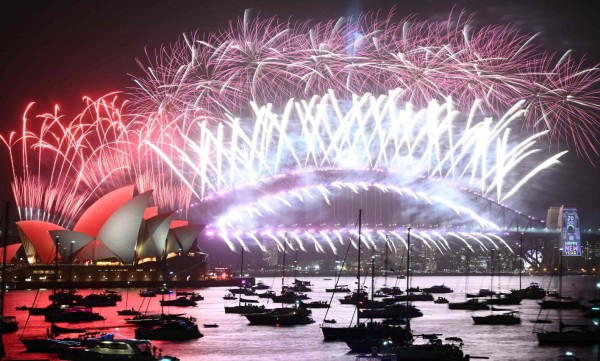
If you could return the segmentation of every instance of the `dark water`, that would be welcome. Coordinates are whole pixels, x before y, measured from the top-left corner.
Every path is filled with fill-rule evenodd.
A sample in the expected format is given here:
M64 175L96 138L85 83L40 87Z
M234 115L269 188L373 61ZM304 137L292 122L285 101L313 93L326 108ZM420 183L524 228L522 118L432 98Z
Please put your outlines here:
M187 313L197 318L204 337L197 340L186 342L152 342L167 353L186 361L206 360L217 361L229 361L233 358L246 361L259 360L289 360L300 359L304 361L333 360L354 360L354 355L348 353L347 345L339 342L323 342L319 326L324 318L326 309L313 309L315 324L291 327L251 326L243 316L224 313L224 303L234 304L238 302L222 300L227 288L209 288L197 290L206 298L195 308L165 307L165 313ZM424 315L411 322L414 333L442 333L442 337L457 336L464 340L464 350L467 355L488 356L490 360L554 360L556 356L568 350L573 352L583 360L598 360L598 346L565 347L561 346L538 346L536 338L532 332L536 324L531 323L541 314L536 300L523 300L520 306L509 306L522 312L522 325L500 326L472 325L471 311L449 310L447 305L428 302L414 302ZM31 305L36 294L36 290L7 292L5 314L17 316L21 327L17 333L3 336L8 358L57 358L53 355L27 354L18 339L21 334L25 336L43 335L49 324L43 321L43 316L31 316L24 329L28 312L15 310L16 306ZM452 276L448 277L432 276L418 276L411 279L411 286L428 287L442 283L454 289L455 293L443 295L452 302L465 301L465 292L477 292L481 287L504 291L519 287L519 278L514 276L494 277L492 287L490 276ZM76 325L60 324L66 327L87 327L90 331L95 327L102 327L107 331L114 331L125 337L133 337L133 329L123 321L125 317L117 315L116 310L125 308L126 290L122 289L124 299L115 307L93 309L106 317L107 321ZM596 279L592 276L564 276L563 281L563 294L587 299L597 298ZM341 305L338 300L342 295L336 294L327 318L335 318L340 326L346 324L352 319L354 307L350 305ZM320 276L301 279L313 282L313 292L308 293L313 300L329 300L333 294L325 292L325 288L333 287L335 280L326 280ZM559 286L549 277L545 278L523 277L522 282L524 288L535 279L546 289L555 289ZM142 300L134 289L128 293L128 307L140 307ZM563 311L563 321L582 321L579 311ZM259 278L265 283L277 290L281 285L281 278ZM39 306L49 304L48 297L52 292L47 290L38 293ZM147 311L160 312L159 297L146 299L151 301ZM405 288L406 281L387 278L387 284ZM345 277L340 280L340 284L354 285L355 278ZM219 328L202 328L203 323L218 323ZM385 280L381 278L375 281L376 288L384 284ZM557 311L550 310L550 317L558 318ZM556 322L542 326L557 327ZM478 311L474 314L484 314L490 311ZM85 295L93 290L80 290Z

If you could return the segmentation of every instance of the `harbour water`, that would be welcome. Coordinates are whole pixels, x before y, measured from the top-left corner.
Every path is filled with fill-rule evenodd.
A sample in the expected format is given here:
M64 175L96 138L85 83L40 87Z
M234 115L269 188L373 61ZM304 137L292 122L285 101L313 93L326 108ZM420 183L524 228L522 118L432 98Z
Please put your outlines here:
M204 337L189 342L152 342L166 354L178 357L183 361L228 361L234 359L248 361L271 360L335 361L354 360L344 342L324 342L320 327L324 318L337 320L337 325L348 325L354 316L354 305L341 305L338 300L343 294L326 293L325 289L334 287L335 278L313 277L301 277L312 284L311 300L333 300L331 309L313 309L314 324L289 327L253 326L241 315L224 313L224 305L238 304L233 300L226 301L222 298L227 292L227 288L208 288L195 290L205 297L195 308L165 307L164 313L185 313L196 318ZM504 326L473 325L472 315L489 313L489 311L477 311L449 310L447 304L436 304L430 301L413 303L423 312L424 316L412 320L411 325L414 333L431 333L442 334L441 338L453 336L463 338L465 354L488 357L492 360L527 360L536 361L555 360L556 356L567 351L572 351L583 361L598 360L598 346L539 346L533 331L534 327L558 327L558 310L541 311L537 300L523 300L519 306L508 306L521 312L522 321L520 325ZM37 293L37 306L41 307L50 303L48 297L52 290L7 291L5 305L5 314L18 316L19 330L3 337L8 359L58 359L55 355L26 353L19 340L20 336L43 336L50 325L44 321L42 316L28 316L27 311L17 311L15 307L24 305L32 306ZM443 284L453 289L454 293L442 295L452 302L464 301L466 292L473 293L484 287L505 292L519 287L519 278L515 276L450 276L416 276L411 278L411 286L427 287ZM107 319L89 324L60 325L94 330L100 327L106 332L115 332L125 337L133 337L133 329L124 322L125 316L118 316L116 310L125 308L126 297L129 308L139 309L144 300L142 311L160 312L160 295L154 298L141 298L136 290L119 289L124 299L115 307L93 308ZM598 298L597 279L593 276L564 276L563 281L563 295L586 299ZM533 281L537 281L548 290L558 289L558 285L552 277L522 277L521 284L526 287ZM593 322L581 317L581 311L575 310L562 311L563 323ZM276 290L281 288L281 277L256 278ZM405 288L406 280L389 277L386 284ZM355 287L356 278L343 276L337 283ZM553 323L541 325L531 322L539 317L554 319ZM377 278L375 282L375 288L381 287L385 282L384 278ZM268 307L278 307L265 299L258 299ZM218 323L218 328L203 328L203 324ZM79 290L84 295L95 290ZM369 278L365 283L369 288L372 282ZM294 279L286 279L286 284L290 284Z

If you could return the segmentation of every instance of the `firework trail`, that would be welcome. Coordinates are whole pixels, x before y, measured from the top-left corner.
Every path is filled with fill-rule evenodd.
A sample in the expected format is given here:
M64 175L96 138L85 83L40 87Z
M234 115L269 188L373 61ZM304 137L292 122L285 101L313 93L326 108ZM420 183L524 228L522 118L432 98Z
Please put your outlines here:
M443 102L451 96L457 104L468 107L478 101L487 114L500 114L524 99L528 111L522 126L537 132L548 131L547 136L552 141L563 141L573 146L578 154L590 158L597 155L600 101L598 86L599 72L597 67L586 68L568 52L558 59L535 46L535 36L522 35L512 26L489 25L478 29L470 25L472 18L463 14L445 21L425 21L410 17L397 21L392 12L386 15L367 13L356 18L345 18L320 23L281 21L276 18L263 19L246 16L231 24L229 29L204 35L198 33L185 36L174 44L160 48L143 63L144 75L134 79L137 85L132 95L136 111L149 116L155 121L171 120L173 114L181 115L184 132L195 120L226 121L228 113L245 114L251 101L260 105L272 104L280 110L291 99L309 99L316 95L322 96L332 89L339 98L348 99L354 94L386 95L392 89L400 89L400 99L419 108L426 107L431 100Z
M6 136L0 135L0 139L8 150L11 162L12 188L20 219L41 220L54 223L65 227L72 226L81 212L94 201L110 191L135 182L141 192L153 189L155 204L162 210L180 209L187 212L191 201L191 191L176 179L170 179L170 174L160 174L160 168L149 166L157 155L141 146L140 131L128 128L123 111L124 102L119 100L115 92L94 100L84 97L85 109L69 122L56 106L51 113L45 113L35 116L30 116L34 103L29 105L24 114L21 134L13 132Z
M316 251L337 253L353 230L340 220L354 219L353 210L365 207L365 246L376 249L389 240L395 250L405 243L402 227L414 226L416 239L433 251L447 253L450 239L468 246L477 242L480 249L510 247L494 232L499 229L492 219L486 219L466 195L475 194L501 204L515 198L529 182L565 155L560 149L565 144L590 161L597 154L599 121L598 67L587 68L568 52L559 58L536 47L535 36L522 35L512 26L471 27L472 17L461 14L440 22L418 20L414 16L397 21L393 13L375 13L317 23L245 16L231 23L227 30L183 36L179 41L147 54L147 62L138 61L144 73L136 78L129 102L118 102L114 93L94 101L86 98L86 109L66 126L58 110L29 120L31 109L26 110L21 134L1 137L11 156L14 192L21 218L47 220L64 225L72 224L84 205L117 186L134 183L141 192L154 188L154 201L159 208L188 210L196 200L213 229L233 249L251 242L264 251L266 241L304 251L311 243ZM443 214L425 222L417 210L424 205ZM556 154L545 154L546 142L558 144ZM456 228L476 225L473 233ZM426 222L437 230L426 231Z
M122 113L115 94L109 94L97 100L84 98L86 106L83 112L67 123L56 106L52 113L45 113L34 117L30 115L33 103L28 106L24 114L21 135L14 132L0 138L7 148L11 159L12 187L20 218L42 220L55 223L64 226L71 225L84 206L88 205L89 201L102 195L106 190L110 190L132 181L130 154L125 150L128 146L120 119Z
M514 27L492 25L477 29L470 25L472 17L463 15L440 22L422 21L412 17L397 21L392 13L385 15L374 13L320 23L281 21L276 18L261 19L247 14L225 30L207 34L188 34L174 44L160 48L143 64L144 76L137 77L131 103L146 127L161 129L176 117L179 133L172 133L168 142L146 141L207 207L226 204L213 213L214 225L223 236L236 229L236 240L245 247L240 229L258 244L257 232L263 224L277 224L292 236L307 233L318 251L323 249L318 240L325 242L335 252L330 235L310 228L331 226L322 219L335 212L344 192L360 197L374 190L404 199L398 207L407 208L407 200L442 207L487 229L499 228L465 205L470 202L454 192L432 190L420 180L441 180L448 189L466 189L499 203L512 199L538 173L558 162L565 151L544 157L542 139L571 145L578 154L589 159L596 154L599 105L598 68L586 68L568 53L557 59L535 46L535 36L522 35ZM437 234L419 236L424 243L442 250L447 239L474 239L498 247L493 238L483 234L466 236ZM299 207L319 216L304 221L306 230L287 229L279 214L295 214ZM271 232L267 235L279 244L285 241ZM519 135L521 128L532 132L527 136ZM374 213L382 217L386 212L382 207ZM389 225L402 226L390 220Z

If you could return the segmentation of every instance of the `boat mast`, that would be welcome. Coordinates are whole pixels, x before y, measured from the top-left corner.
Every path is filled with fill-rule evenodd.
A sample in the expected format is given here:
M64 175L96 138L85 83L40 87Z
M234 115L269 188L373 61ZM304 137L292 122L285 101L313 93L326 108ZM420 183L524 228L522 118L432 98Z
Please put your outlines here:
M563 265L563 249L559 247L559 299L559 303L562 303L562 287ZM559 305L559 331L562 332L563 325L562 324L562 305Z
M411 228L410 225L407 229L407 256L406 279L406 298L407 316L410 305L410 298L409 294L410 282L410 245L411 247L410 240L410 234ZM410 319L408 316L406 319L407 328L406 326L406 343L409 343L410 334L409 329L410 331Z
M240 289L238 295L238 306L241 306L241 298L243 282L244 282L243 275L244 255L244 248L245 247L241 246L241 255L240 274Z
M371 301L374 302L374 287L375 269L375 257L376 256L372 255L371 262ZM373 323L373 317L371 317L371 321L369 322Z
M385 247L385 251L384 270L384 286L387 287L388 287L387 283L388 269L388 245L389 237L390 236L386 235Z
M161 320L164 313L164 304L165 294L168 290L166 278L167 272L167 256L168 238L165 239L165 244L162 256L163 256L162 265L162 271L163 275L162 276L163 282L161 302Z
M125 309L128 309L128 297L130 285L130 281L127 281L126 299L126 304Z
M3 323L3 316L5 296L5 288L7 252L8 232L8 228L9 212L10 202L6 201L4 217L5 222L4 226L3 243L3 249L2 272L1 288L0 301L0 358L4 357L6 356L2 337L4 333L2 329Z
M294 270L294 283L296 282L297 272L297 266L298 260L297 262L298 256L298 250L296 250L295 253Z
M358 221L359 225L358 234L358 254L357 259L358 257L357 272L357 296L356 303L357 325L360 326L360 314L358 308L358 302L361 296L362 298L361 279L361 228L362 214L362 210L359 210L359 217Z
M523 247L523 234L522 232L520 236L520 240L519 245L520 243L519 252L519 290L523 289L522 288L522 271L523 253L522 255Z
M56 291L58 279L58 249L60 241L60 237L56 235L55 240L55 249L54 272L54 277L52 293L53 295L52 308L50 312L51 316L51 329L50 334L53 338L54 335L55 317L54 313L58 310L56 308L57 303L56 296Z
M492 249L490 255L490 290L492 293L494 288L493 285L494 267L494 249ZM491 299L491 294L490 297Z
M374 287L375 269L375 256L373 255L371 259L371 300L374 301Z
M284 289L285 269L285 260L287 244L287 232L284 237L284 245L282 259L282 277L281 281L282 287L282 297L283 295L284 293ZM283 296L282 298L282 309L284 306L284 298Z

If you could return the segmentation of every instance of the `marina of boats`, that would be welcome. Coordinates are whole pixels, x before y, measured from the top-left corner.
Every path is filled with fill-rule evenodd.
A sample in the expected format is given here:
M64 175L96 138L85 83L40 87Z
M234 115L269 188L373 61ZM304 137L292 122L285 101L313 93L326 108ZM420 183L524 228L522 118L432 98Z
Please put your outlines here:
M330 308L315 308L310 310L313 323L285 327L251 326L251 322L242 314L230 314L225 312L224 306L238 306L239 296L234 300L222 300L227 288L215 287L200 289L173 289L173 293L164 295L165 300L177 298L176 292L197 292L206 298L195 307L165 306L161 315L160 301L163 295L152 298L140 297L138 288L129 290L128 307L142 312L143 316L138 318L139 322L125 321L137 317L117 315L117 311L123 309L127 289L114 289L124 297L116 306L102 307L93 307L92 311L101 315L105 320L72 324L59 322L57 332L72 330L76 333L59 334L58 339L75 339L85 332L112 332L118 328L119 338L136 338L135 330L141 328L143 324L152 325L162 318L194 317L202 328L201 337L180 341L151 340L165 353L181 359L195 360L181 356L192 355L192 350L198 354L209 355L223 342L240 343L240 347L253 349L252 343L262 344L266 343L272 348L280 347L269 340L276 339L285 342L288 336L294 338L294 342L306 342L305 346L309 351L313 348L333 360L352 360L355 356L345 342L323 342L322 328L335 330L342 326L355 324L352 320L355 306L343 304L337 300L344 295L334 296ZM478 311L462 310L449 310L448 304L438 304L431 301L411 301L424 315L410 320L413 333L426 334L442 334L437 338L445 345L447 337L459 337L463 343L462 349L465 354L489 357L493 360L503 360L500 356L494 356L483 343L490 342L486 335L492 331L531 353L557 351L554 347L539 348L536 336L532 331L535 327L546 329L550 338L558 326L558 309L541 309L537 299L523 299L519 305ZM44 308L51 302L48 298L51 290L41 290L37 304L33 304L34 291L11 291L7 293L6 309L8 316L14 316L19 323L19 332L4 335L5 344L23 358L24 345L19 341L21 334L23 339L45 334L51 323L46 322L43 315L31 315L26 325L29 310L16 310L21 306ZM455 276L446 278L417 276L411 278L411 284L424 286L444 283L455 290L443 296L452 303L468 301L464 288L465 277ZM384 326L384 319L361 318L361 326L348 328L346 330L356 329L356 341L364 338L363 328L381 330L381 337L392 336L398 340L406 336L403 324ZM506 309L518 311L522 322L514 325L475 325L471 317L506 313ZM330 302L332 294L325 289L334 287L333 280L311 277L312 291L307 293L311 299L305 302ZM592 325L594 320L586 317L587 310L575 310L561 310L564 324L577 325L585 321ZM254 296L243 296L260 301L252 306L264 307L264 311L280 308L281 304L274 303L271 299ZM518 286L518 279L514 276L501 278L501 292L508 292ZM575 354L594 353L596 345L573 345ZM469 279L473 293L477 292L485 277L472 275ZM252 335L249 340L229 339L236 333L246 333L250 326ZM565 294L581 294L571 289L576 282L566 281ZM362 276L370 299L370 275ZM84 296L101 291L95 290L78 290L77 294ZM554 322L547 324L538 324L532 322L546 317ZM271 281L263 278L264 284L277 284L282 281L277 277ZM342 283L352 284L354 277L342 277ZM383 280L375 278L375 288L379 289ZM139 307L149 301L151 306L147 309ZM572 327L573 335L581 331L576 327ZM337 321L333 325L324 321L333 319ZM541 279L540 284L545 286L548 282ZM422 340L418 344L426 344L430 341ZM582 304L587 305L587 300L583 298ZM394 330L397 334L389 334L390 330ZM173 350L184 351L183 355ZM315 354L311 360L318 360Z

